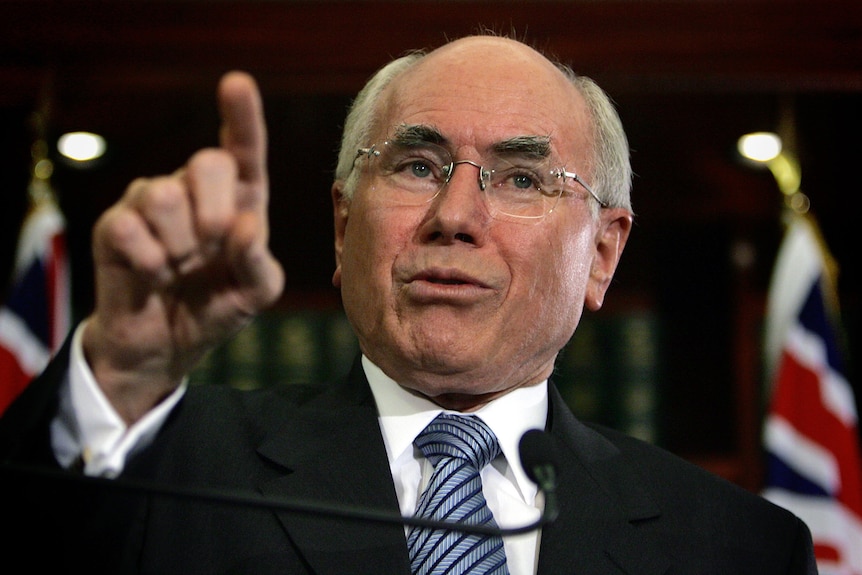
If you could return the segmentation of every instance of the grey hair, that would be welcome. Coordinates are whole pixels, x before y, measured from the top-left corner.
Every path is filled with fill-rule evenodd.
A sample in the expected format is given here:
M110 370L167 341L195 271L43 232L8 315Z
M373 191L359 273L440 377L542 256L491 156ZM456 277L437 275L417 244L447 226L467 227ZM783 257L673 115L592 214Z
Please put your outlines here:
M377 71L357 95L350 107L344 126L335 174L335 178L344 182L342 193L349 200L352 196L358 180L358 172L353 170L359 148L368 145L379 120L380 99L386 87L396 78L424 57L426 52L416 51L396 59Z
M632 176L628 141L618 114L608 95L590 78L576 74L570 67L559 63L554 63L584 98L591 120L592 131L591 138L594 143L591 186L599 197L610 207L623 207L631 211L631 194ZM335 175L336 180L344 181L342 192L348 201L352 196L359 178L358 172L353 169L358 149L369 144L380 117L381 97L386 87L397 77L412 67L427 54L423 51L417 51L396 59L383 67L372 77L355 98L349 110L344 127Z
M615 106L607 94L590 78L577 74L568 66L557 63L557 66L584 98L591 118L592 135L591 139L594 144L591 186L599 197L610 207L624 207L631 212L632 208L631 199L632 173L628 140Z

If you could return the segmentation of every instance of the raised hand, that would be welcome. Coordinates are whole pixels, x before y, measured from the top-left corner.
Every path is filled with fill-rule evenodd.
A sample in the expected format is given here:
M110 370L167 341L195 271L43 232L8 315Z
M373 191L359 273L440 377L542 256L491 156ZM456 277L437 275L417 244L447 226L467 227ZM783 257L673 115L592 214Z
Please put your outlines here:
M285 274L268 249L268 190L266 129L260 96L253 78L237 71L223 77L218 90L221 119L220 147L196 152L183 168L171 175L135 180L121 199L98 219L92 236L96 281L96 305L84 331L84 353L97 381L121 416L130 423L138 419L179 384L204 354L246 325L260 311L274 302L282 291Z

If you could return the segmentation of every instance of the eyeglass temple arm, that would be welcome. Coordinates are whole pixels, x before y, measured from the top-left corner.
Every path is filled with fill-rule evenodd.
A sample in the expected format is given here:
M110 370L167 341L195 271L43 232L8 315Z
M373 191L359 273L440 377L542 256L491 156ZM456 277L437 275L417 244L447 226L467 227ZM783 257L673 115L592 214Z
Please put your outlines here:
M573 172L562 171L562 176L566 178L570 178L574 180L580 184L583 188L587 190L590 194L599 204L603 208L609 207L606 201L601 200L595 191L577 174Z

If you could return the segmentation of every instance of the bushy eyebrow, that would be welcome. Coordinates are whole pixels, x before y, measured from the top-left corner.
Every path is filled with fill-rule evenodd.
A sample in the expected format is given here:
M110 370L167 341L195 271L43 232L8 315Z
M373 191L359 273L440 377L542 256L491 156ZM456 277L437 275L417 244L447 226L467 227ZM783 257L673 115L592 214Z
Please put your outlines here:
M548 158L551 154L551 140L549 136L542 136L524 135L503 140L492 145L491 149L498 156L517 156L535 159L541 159ZM392 141L401 145L414 146L430 143L441 145L447 144L449 140L436 128L432 126L421 124L413 125L403 124L396 127Z
M441 145L447 144L447 140L440 131L432 126L420 124L414 125L403 124L396 127L392 141L400 145L413 146L430 143Z
M504 156L520 156L535 159L541 159L548 158L551 154L551 144L550 137L546 136L517 136L494 144L492 148L497 155Z

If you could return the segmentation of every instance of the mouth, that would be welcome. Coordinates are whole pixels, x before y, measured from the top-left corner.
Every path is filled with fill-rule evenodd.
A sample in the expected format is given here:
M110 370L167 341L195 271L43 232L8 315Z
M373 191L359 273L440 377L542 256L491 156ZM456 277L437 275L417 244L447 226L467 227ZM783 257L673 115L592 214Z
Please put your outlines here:
M447 286L460 286L465 285L483 288L488 287L487 285L475 278L456 270L444 270L436 269L434 270L426 270L417 274L410 279L410 283L417 282L425 282L436 285Z
M469 305L485 300L493 291L489 284L460 270L452 268L428 268L410 276L405 286L410 299L416 303L426 304Z
M420 280L427 281L430 283L441 285L463 285L471 283L471 282L464 281L456 279L446 278L424 277L426 278L419 278Z

